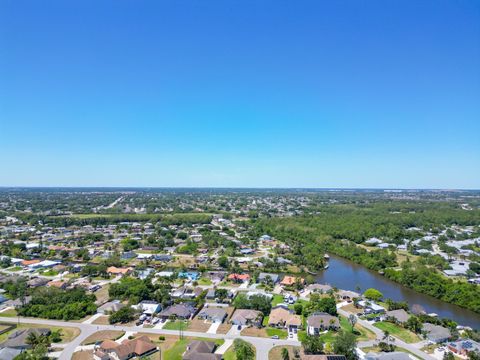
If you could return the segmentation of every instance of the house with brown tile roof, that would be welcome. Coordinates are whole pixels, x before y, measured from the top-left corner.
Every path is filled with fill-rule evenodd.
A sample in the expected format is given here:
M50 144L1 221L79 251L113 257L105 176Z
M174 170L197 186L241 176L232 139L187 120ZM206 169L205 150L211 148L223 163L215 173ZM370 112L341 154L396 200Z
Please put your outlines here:
M150 355L158 350L155 344L146 336L142 336L131 340L125 340L120 344L111 340L104 340L95 350L93 356L95 360L127 360L131 358Z
M303 285L305 282L306 281L302 278L298 278L293 276L285 276L280 283L281 285L286 286L291 286L297 283L298 282Z
M125 275L130 273L133 269L129 267L127 268L120 268L113 266L107 268L107 273L111 275Z
M283 305L280 305L273 308L270 313L269 318L268 325L272 327L282 328L286 328L290 331L296 328L298 329L301 325L301 318L297 315L291 310L287 307Z

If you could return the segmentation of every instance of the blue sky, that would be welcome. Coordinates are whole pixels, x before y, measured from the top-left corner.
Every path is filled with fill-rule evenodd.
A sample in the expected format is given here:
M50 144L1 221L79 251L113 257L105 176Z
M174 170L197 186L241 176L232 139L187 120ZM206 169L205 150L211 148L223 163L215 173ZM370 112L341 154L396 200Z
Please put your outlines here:
M1 186L166 186L458 188L480 188L480 2L459 0L405 1L286 1L214 0L180 1L37 1L7 0L0 2L0 120Z

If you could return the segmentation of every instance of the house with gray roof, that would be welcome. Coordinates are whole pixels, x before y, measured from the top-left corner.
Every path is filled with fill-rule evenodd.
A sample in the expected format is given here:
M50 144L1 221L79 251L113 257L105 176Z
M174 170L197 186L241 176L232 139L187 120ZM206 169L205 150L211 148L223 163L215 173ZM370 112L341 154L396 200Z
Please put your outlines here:
M338 318L327 313L318 312L311 315L307 318L307 333L310 335L319 335L320 332L331 329L336 330L340 327L340 324Z
M425 323L422 328L422 332L424 332L426 337L430 342L435 343L442 343L448 341L448 340L451 336L451 334L450 330L444 327L437 325L429 323Z
M395 322L400 323L406 323L411 316L411 315L407 313L404 309L398 309L396 310L388 311L385 313L385 317L388 319L389 318L393 319Z

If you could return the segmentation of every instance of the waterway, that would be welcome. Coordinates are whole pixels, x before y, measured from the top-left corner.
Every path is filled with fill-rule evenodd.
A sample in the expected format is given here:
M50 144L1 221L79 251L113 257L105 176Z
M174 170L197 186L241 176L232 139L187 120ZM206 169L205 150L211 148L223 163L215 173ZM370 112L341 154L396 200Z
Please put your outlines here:
M480 330L480 314L417 292L407 288L386 278L378 273L367 269L361 265L356 264L348 260L334 256L330 256L329 264L329 268L319 273L316 277L316 281L320 283L332 285L341 289L357 291L360 286L361 292L369 288L375 288L382 292L385 298L389 298L398 301L407 301L409 305L418 304L424 307L428 313L435 313L442 317L449 318L462 325L466 325Z

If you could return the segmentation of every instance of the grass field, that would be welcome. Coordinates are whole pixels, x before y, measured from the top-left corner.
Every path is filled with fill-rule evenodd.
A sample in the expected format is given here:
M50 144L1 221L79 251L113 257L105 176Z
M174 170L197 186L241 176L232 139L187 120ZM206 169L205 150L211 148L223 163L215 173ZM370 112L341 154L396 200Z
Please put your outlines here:
M300 351L301 347L289 346L276 346L271 349L269 353L268 358L270 360L276 360L281 359L282 349L286 347L289 352L289 358L291 359L295 359L294 354L294 349Z
M417 335L412 332L397 325L389 322L378 322L373 325L375 326L383 331L387 331L392 335L399 338L407 343L415 343L421 341L421 340Z
M170 330L178 330L183 329L181 330L186 330L190 324L190 322L189 321L177 320L175 321L171 321L167 322L163 328L163 329Z
M0 312L0 317L16 317L17 315L17 313L15 309L13 308L11 308L2 312Z
M284 297L281 295L277 295L279 294L275 295L274 295L271 302L272 306L273 307L277 306L279 304L284 302Z
M208 278L201 278L198 280L198 284L201 285L211 285L212 283L212 281Z
M373 340L376 338L375 332L374 334L371 330L365 328L359 324L357 323L355 326L355 330L360 334L356 334L358 341L362 341ZM350 332L352 331L352 329L351 325L346 317L342 316L340 316L340 324L343 330Z

